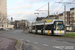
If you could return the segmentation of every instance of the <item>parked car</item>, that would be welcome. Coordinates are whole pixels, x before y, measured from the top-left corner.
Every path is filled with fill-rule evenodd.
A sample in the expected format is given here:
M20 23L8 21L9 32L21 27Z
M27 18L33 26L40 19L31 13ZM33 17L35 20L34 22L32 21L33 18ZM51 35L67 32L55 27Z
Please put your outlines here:
M10 29L7 28L5 29L2 30L8 31Z

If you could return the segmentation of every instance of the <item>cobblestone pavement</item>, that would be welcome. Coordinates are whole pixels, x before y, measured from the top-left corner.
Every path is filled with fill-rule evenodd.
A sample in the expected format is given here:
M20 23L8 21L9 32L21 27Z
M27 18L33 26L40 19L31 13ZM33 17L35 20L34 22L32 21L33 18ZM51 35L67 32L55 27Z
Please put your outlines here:
M16 50L15 47L16 40L9 38L1 36L0 37L0 41L1 39L0 44L0 50Z

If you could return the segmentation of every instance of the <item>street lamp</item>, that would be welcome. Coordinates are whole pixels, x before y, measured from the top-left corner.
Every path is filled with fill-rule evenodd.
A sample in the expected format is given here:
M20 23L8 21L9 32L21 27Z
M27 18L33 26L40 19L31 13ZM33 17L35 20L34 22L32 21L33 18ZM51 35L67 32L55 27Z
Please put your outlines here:
M38 16L34 15L37 17L39 16L39 13L35 13L33 14L38 14Z

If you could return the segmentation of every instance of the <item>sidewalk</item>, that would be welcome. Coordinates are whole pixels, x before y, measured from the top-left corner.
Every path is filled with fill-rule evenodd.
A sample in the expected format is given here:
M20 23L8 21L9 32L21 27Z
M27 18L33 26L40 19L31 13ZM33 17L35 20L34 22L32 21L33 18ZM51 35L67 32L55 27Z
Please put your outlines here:
M0 35L0 50L16 50L15 47L16 40L6 37Z
M6 36L0 34L0 50L41 50L41 49L27 42L23 40L15 39L10 37L6 37ZM16 45L16 40L18 40L18 43Z
M65 32L68 33L75 33L75 32Z

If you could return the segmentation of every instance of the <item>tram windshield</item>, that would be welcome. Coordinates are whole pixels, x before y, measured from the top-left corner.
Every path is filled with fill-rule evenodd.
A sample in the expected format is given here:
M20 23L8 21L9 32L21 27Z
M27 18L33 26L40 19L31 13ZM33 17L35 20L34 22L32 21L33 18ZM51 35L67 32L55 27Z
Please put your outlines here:
M63 22L56 22L56 30L63 30L64 28Z

